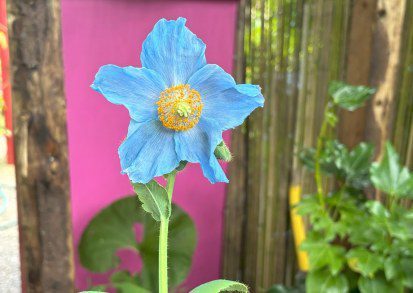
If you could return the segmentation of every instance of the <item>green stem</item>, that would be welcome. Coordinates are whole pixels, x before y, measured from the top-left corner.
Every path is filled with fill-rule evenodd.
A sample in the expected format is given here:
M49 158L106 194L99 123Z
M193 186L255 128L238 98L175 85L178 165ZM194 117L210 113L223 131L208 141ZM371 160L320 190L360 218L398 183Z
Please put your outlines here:
M168 235L168 231L169 219L165 218L161 220L160 228L159 247L159 293L168 293L168 274L167 269L168 265L167 260L167 253Z
M168 257L167 253L168 247L168 234L169 218L162 217L160 225L159 248L159 293L168 293ZM167 175L167 184L166 188L170 205L171 205L174 186L176 174L178 172L174 171Z
M321 164L320 166L321 152L323 147L324 139L325 141L327 135L328 125L327 115L330 110L330 104L328 101L323 116L324 118L321 126L320 133L317 140L317 144L315 158L315 178L317 189L317 193L319 201L324 210L325 208L325 204L323 187L321 175Z

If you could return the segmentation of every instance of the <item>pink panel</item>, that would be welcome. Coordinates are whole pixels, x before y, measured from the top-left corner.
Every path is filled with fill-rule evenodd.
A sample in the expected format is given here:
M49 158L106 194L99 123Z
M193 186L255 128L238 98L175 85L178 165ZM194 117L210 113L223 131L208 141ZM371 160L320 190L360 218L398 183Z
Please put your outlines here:
M73 226L74 232L74 243L76 248L83 230L93 215L103 207L124 195L132 193L127 177L120 174L120 167L116 149L126 134L128 123L128 114L125 108L111 104L89 87L99 66L110 63L122 66L131 65L140 66L139 56L142 42L159 18L175 19L180 16L186 17L189 28L207 43L207 62L218 64L230 72L232 68L236 11L236 1L187 1L89 0L62 0L62 21L69 142ZM203 177L199 165L191 165L177 179L174 201L193 217L198 231L198 244L192 269L186 285L191 288L199 284L219 277L222 219L225 190L225 184L212 185ZM89 273L80 266L76 255L76 284L79 289L85 289L88 283L105 281L100 277Z

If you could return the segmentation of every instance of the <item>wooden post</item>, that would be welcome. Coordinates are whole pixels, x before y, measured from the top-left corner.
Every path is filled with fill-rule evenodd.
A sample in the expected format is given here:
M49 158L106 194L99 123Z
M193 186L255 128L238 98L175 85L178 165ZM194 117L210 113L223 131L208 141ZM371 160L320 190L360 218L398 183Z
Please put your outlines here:
M373 39L373 33L375 26L377 0L363 0L361 1L353 1L351 8L350 21L347 46L345 77L347 82L354 85L370 85L370 72L372 51ZM343 111L340 114L340 124L338 130L339 140L351 147L365 139L366 117L366 108L364 107L353 112Z
M366 135L368 140L373 142L377 145L379 150L383 149L385 141L391 139L393 126L394 112L398 91L398 79L400 76L400 68L403 61L401 58L401 48L406 9L406 0L383 0L378 1L377 12L378 19L374 34L373 56L371 62L373 66L371 80L377 91L370 104L368 110Z
M10 42L15 150L18 209L20 240L22 278L23 292L74 292L74 279L69 189L68 157L67 146L65 100L63 82L63 72L60 18L60 1L46 0L16 1L10 0L7 7L9 16Z
M13 129L12 124L12 108L11 93L10 78L9 57L8 38L7 21L6 4L6 0L0 0L0 48L1 70L2 88L3 96L5 104L5 125L6 129L11 130ZM7 140L7 163L12 164L14 163L14 154L13 137L8 135Z
M247 125L232 131L231 149L234 155L229 167L230 180L232 183L228 185L228 189L225 210L225 218L223 240L222 274L228 279L239 280L243 280L243 261L240 255L243 255L246 219L245 213L246 209L247 161L246 145L247 139ZM240 0L238 7L238 14L236 42L236 48L234 64L235 70L235 79L240 83L245 82L244 28L246 16L245 13L246 5L250 5L248 0Z

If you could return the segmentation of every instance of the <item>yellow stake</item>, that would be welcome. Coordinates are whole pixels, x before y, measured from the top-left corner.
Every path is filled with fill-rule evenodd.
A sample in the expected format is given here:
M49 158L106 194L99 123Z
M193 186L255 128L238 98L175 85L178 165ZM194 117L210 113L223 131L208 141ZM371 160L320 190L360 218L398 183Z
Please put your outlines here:
M298 215L295 207L294 206L300 202L301 196L301 187L298 185L291 185L289 192L289 199L291 211L291 220L294 238L295 246L298 260L298 264L300 271L307 272L309 268L309 263L308 256L307 252L300 250L300 244L304 241L306 236L305 230L305 226L302 216Z

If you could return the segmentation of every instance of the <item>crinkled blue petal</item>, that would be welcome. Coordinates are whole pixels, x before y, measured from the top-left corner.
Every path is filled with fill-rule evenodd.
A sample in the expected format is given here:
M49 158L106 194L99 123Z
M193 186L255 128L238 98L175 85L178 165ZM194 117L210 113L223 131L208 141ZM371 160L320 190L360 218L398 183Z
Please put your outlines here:
M161 77L154 71L146 68L124 67L124 68L113 65L105 65L100 68L91 87L95 90L102 94L112 103L117 104L124 105L129 111L131 118L138 122L143 122L155 119L157 118L157 110L156 103L162 91L167 87Z
M179 162L176 152L175 153L174 131L166 128L157 120L142 123L138 123L132 120L128 131L128 136L119 148L118 152L121 161L122 173L126 173L133 183L148 183L152 178L166 174L171 172L178 166Z
M222 141L222 135L221 131L218 131L206 122L200 122L193 128L189 130L175 133L175 146L176 152L180 160L185 160L194 163L200 163L202 169L205 177L207 177L211 183L222 182L228 183L228 180L224 172L218 162L214 154L215 147Z
M222 130L233 128L243 123L245 119L252 111L258 107L263 107L264 99L259 86L247 84L241 84L237 85L232 77L217 65L209 64L199 70L189 79L189 85L200 93L203 105L201 120L208 120L209 124L217 127Z
M213 64L207 64L192 75L188 81L189 86L197 91L201 94L202 101L207 100L210 96L214 96L225 90L233 87L236 85L235 81L230 74L226 73L220 66Z
M255 85L245 84L240 84L225 90L202 100L203 106L201 120L207 120L216 125L222 130L225 130L233 128L242 124L245 119L250 115L252 111L258 107L263 107L264 103L264 98L261 93L260 87Z
M168 21L164 19L159 20L152 31L147 37L142 46L141 60L142 66L153 70L159 73L165 81L168 87L187 83L188 79L199 69L206 65L205 50L206 46L202 41L185 26L186 19L182 18Z

